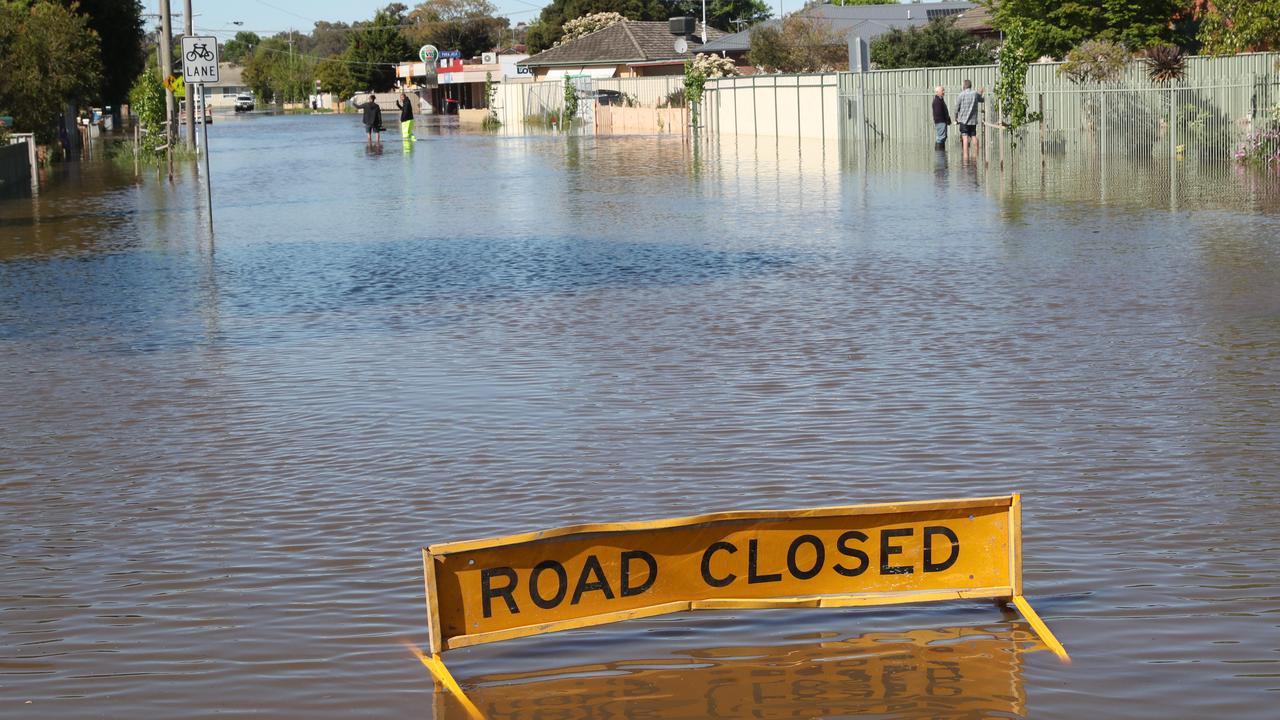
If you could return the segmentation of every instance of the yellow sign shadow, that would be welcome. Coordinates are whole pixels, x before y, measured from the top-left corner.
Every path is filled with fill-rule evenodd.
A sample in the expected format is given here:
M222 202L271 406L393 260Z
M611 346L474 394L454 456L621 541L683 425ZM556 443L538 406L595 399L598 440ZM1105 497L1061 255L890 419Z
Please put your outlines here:
M657 521L583 525L482 540L435 545L423 550L430 654L422 659L439 681L468 703L439 656L444 650L563 630L697 609L801 607L844 607L981 598L1013 602L1048 646L1066 662L1067 653L1022 596L1020 497L1007 496L774 511L736 511Z

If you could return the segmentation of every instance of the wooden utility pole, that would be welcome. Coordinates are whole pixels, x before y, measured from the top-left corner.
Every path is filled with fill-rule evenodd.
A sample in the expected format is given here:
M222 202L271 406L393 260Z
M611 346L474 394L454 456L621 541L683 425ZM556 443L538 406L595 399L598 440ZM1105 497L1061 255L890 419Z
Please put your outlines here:
M171 21L170 0L160 0L161 27L159 35L160 51L162 59L159 69L163 81L172 75ZM173 174L172 147L176 137L175 126L176 117L173 92L166 81L165 93L166 119L166 153L169 176L171 180Z
M195 106L193 89L186 90L185 116L187 131L186 142L187 148L194 151L196 142L195 125ZM193 21L192 0L184 0L184 35L193 36ZM199 121L202 125L205 119L201 117Z

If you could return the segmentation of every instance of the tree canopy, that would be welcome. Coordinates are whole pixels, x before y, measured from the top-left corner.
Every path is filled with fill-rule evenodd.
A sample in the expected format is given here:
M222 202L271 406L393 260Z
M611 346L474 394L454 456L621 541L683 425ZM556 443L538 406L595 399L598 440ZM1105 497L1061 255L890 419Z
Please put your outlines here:
M101 73L95 96L102 104L118 108L126 99L135 79L144 67L142 5L139 0L63 0L63 4L88 20L88 27L98 35Z
M230 40L224 42L222 46L221 57L223 61L235 64L243 64L250 56L253 50L261 43L261 39L256 33L245 31L240 31Z
M1203 44L1204 52L1211 54L1227 54L1248 52L1280 50L1280 0L1214 0L1214 2L1196 3L1201 9L1200 18L1202 22L1198 38Z
M395 84L395 65L412 57L413 49L400 31L399 26L405 22L404 5L396 3L378 12L371 21L356 23L342 57L360 88L381 92L389 91Z
M467 58L493 49L501 43L502 36L508 25L508 19L496 17L497 8L488 0L427 0L414 8L409 14L407 20L412 25L404 30L405 37L413 47L431 44L442 50L459 50Z
M848 62L847 44L844 38L831 29L828 24L797 12L787 15L780 23L756 26L750 33L750 47L747 57L750 63L769 72L822 72L846 67Z
M55 139L59 119L68 101L101 90L103 80L99 36L91 27L87 16L75 13L59 3L44 0L29 3L0 2L0 97L0 112L13 115L16 130L35 133L38 141L47 143Z
M1026 38L1027 49L1039 56L1063 57L1072 48L1089 39L1112 40L1134 50L1167 43L1184 44L1192 39L1184 34L1183 26L1173 21L1187 9L1188 0L1072 0L984 0L992 9L993 25L1007 33L1016 23ZM1240 0L1250 4L1256 0Z
M870 46L870 59L879 69L976 65L993 63L999 43L988 40L980 40L962 30L954 28L954 18L938 18L921 27L913 27L908 30L895 28L873 40Z

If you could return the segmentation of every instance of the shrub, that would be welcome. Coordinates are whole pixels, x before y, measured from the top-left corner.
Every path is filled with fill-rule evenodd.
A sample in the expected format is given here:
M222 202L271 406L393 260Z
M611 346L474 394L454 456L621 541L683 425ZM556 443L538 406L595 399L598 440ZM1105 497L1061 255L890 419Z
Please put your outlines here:
M1088 82L1101 83L1113 82L1119 79L1125 67L1131 61L1131 54L1122 45L1106 40L1089 40L1072 49L1067 55L1065 61L1058 70L1059 74L1064 75L1073 82L1079 84Z
M1235 155L1239 161L1246 163L1280 168L1280 125L1251 132L1246 136L1244 140L1237 148Z
M1181 48L1171 45L1158 45L1146 49L1143 53L1142 61L1147 70L1149 79L1154 83L1167 84L1182 80L1186 71L1186 57Z
M616 12L599 12L581 16L563 23L563 36L555 43L556 46L604 29L624 20L624 16Z
M988 40L978 40L964 31L954 28L955 17L947 17L933 20L923 27L913 27L908 30L894 28L872 41L870 48L870 59L878 69L980 65L993 62L998 44Z
M564 117L570 121L577 116L579 105L579 101L576 88L570 79L567 76L564 80Z
M163 123L165 118L165 92L160 79L155 71L148 70L139 75L129 93L129 101L132 112L137 115L142 131L142 150L147 154L154 154L159 146L163 145L166 139Z

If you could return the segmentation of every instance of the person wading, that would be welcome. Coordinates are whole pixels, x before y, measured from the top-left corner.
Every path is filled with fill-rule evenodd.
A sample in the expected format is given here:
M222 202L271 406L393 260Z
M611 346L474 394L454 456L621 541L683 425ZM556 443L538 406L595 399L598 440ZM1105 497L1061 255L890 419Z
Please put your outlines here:
M984 102L985 87L975 92L972 88L970 80L966 79L963 83L963 88L957 99L957 107L955 121L958 127L962 143L962 159L968 158L971 145L973 150L973 157L977 159L978 149L978 138L976 132L978 121L978 104Z
M946 92L943 86L936 86L935 95L932 101L932 112L935 129L935 149L944 151L949 126L952 122L944 97Z
M369 94L367 102L355 106L362 110L362 122L365 127L369 144L374 144L376 134L376 140L377 144L381 143L380 133L383 129L381 110L376 101L375 95Z
M408 98L405 93L401 93L399 99L395 102L400 111L400 121L403 140L406 142L412 141L416 142L416 137L413 132L414 117L413 110L413 104Z

